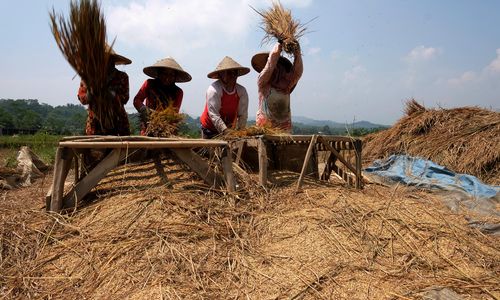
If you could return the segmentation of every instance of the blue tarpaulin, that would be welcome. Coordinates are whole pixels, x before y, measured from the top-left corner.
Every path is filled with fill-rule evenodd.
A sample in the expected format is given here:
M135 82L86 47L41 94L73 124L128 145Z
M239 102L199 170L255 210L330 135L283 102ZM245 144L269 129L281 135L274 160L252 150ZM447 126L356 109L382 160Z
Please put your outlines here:
M405 155L391 155L388 159L375 161L372 166L365 169L365 172L371 174L383 177L395 182L400 182L409 185L426 188L435 188L445 190L461 190L476 198L490 198L495 197L498 191L500 191L500 186L492 186L484 184L477 178L471 175L456 173L429 160Z

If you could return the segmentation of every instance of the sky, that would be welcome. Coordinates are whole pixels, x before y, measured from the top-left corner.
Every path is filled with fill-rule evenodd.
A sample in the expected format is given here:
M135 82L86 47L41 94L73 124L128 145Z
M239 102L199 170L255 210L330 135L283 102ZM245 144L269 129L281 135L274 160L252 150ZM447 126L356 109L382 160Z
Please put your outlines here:
M477 106L498 111L500 107L500 0L382 0L281 0L282 5L291 11L294 18L307 27L307 33L300 39L305 72L291 96L291 115L348 123L364 120L390 126L403 116L406 101L412 98L429 108L449 108L467 106ZM213 82L207 76L225 56L230 56L242 65L251 68L250 61L254 54L272 49L273 43L262 43L264 33L260 26L261 18L251 7L262 10L271 7L271 0L101 0L101 7L106 20L108 41L115 39L114 50L132 60L133 64L118 67L130 76L130 98L126 110L134 113L133 98L147 77L142 69L170 55L194 78L191 82L177 84L185 91L181 111L195 117L199 116L204 108L206 88ZM35 99L53 106L79 103L76 97L79 78L58 49L49 27L49 13L52 9L68 18L69 0L0 0L0 99ZM238 82L247 88L249 96L249 119L254 118L258 106L257 73L252 69L249 74L238 78Z

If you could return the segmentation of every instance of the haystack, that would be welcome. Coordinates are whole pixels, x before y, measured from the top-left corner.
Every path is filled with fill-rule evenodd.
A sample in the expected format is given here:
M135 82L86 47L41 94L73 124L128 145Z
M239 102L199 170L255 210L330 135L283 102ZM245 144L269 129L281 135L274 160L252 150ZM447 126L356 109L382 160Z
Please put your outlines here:
M456 172L474 175L487 183L500 185L500 113L493 111L476 107L465 107L450 109L427 109L413 99L407 102L406 115L402 118L390 129L369 135L364 140L363 158L367 164L376 159L384 158L392 154L406 154L431 160Z

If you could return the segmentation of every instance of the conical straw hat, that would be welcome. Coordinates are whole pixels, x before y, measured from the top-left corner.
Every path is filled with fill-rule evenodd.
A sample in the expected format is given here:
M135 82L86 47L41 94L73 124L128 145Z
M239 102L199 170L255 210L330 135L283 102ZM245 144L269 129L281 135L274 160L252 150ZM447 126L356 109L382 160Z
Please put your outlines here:
M129 59L123 56L118 54L108 45L106 45L106 47L109 52L112 57L113 55L115 65L127 65L132 63L133 62Z
M266 64L269 56L269 52L262 52L254 55L251 60L252 67L258 72L260 73L262 71ZM287 69L290 69L292 67L292 63L286 57L280 56L278 63L281 63L286 66Z
M250 72L250 68L244 67L239 64L231 58L227 56L226 55L218 65L215 70L209 73L208 73L207 77L213 79L218 79L218 73L223 71L232 70L237 70L238 72L238 76L241 76L246 74Z
M190 74L183 70L181 66L171 57L167 57L167 58L159 60L154 65L143 68L143 72L147 75L154 78L158 78L159 72L163 69L167 69L172 70L177 72L176 82L186 82L191 81L192 78Z

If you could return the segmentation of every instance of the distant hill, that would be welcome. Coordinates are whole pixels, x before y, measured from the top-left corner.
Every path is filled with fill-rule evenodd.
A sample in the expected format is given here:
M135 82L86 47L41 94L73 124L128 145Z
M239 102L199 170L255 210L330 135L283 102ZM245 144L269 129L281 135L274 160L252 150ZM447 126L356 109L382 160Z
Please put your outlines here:
M386 125L376 124L366 121L359 121L352 123L348 123L348 124L336 122L329 120L316 120L308 117L300 116L292 116L292 122L312 126L328 126L331 128L347 128L345 127L354 128L364 128L368 129L386 127L390 127Z

